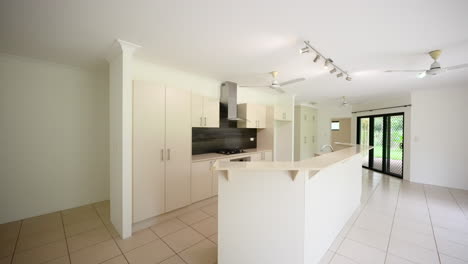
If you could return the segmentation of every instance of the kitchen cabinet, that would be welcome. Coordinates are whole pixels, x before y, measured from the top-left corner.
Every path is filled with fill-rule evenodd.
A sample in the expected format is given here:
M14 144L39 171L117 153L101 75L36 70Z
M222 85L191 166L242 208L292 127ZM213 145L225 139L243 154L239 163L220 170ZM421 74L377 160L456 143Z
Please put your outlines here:
M306 159L314 156L316 149L316 135L317 119L316 121L317 112L315 108L304 106L295 106L295 133L294 142L295 140L294 158L296 161Z
M238 117L245 120L238 121L238 128L266 128L266 106L262 105L252 104L238 104Z
M196 94L192 94L191 99L192 118L191 116L192 127L219 127L219 115L220 111L219 106L219 100L215 98L203 96Z
M264 151L266 152L262 152L262 160L267 161L273 161L273 153L270 151Z
M133 211L133 221L138 222L190 204L191 141L190 112L190 105L191 97L189 92L152 82L142 81L134 81L133 88Z
M274 106L274 118L275 120L284 121L292 121L293 117L292 108L291 106L287 106L278 104Z
M255 153L251 155L250 156L250 161L259 161L264 160L263 157L263 153Z
M211 168L216 160L212 160L208 161L192 162L191 192L191 203L196 202L211 197L213 192L213 177L212 173Z

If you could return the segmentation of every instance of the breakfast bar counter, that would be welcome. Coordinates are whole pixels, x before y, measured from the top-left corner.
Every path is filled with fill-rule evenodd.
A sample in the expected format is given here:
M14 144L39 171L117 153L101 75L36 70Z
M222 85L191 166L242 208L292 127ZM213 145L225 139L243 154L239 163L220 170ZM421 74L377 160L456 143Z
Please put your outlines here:
M218 177L218 263L223 264L252 263L285 264L306 264L318 263L347 221L360 204L362 173L362 156L367 155L371 147L354 145L338 151L297 162L216 162L213 167L213 171Z

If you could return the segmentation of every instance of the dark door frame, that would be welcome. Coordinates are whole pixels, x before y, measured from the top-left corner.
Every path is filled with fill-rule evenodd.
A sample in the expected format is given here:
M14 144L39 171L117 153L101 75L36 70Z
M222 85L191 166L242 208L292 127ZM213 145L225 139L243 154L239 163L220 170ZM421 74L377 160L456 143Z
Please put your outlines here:
M404 172L404 157L405 147L404 143L405 139L405 116L404 112L397 112L395 113L381 114L361 116L357 116L357 127L356 140L357 144L360 144L360 139L361 129L360 122L362 118L369 118L369 145L372 146L374 145L374 117L383 117L383 145L382 170L374 169L373 167L374 155L374 151L372 150L369 151L369 158L367 167L363 165L362 167L371 170L375 171L399 178L403 178ZM402 148L402 171L401 175L393 173L389 171L390 161L388 158L390 155L390 150L388 146L390 146L390 137L388 136L390 132L390 118L388 117L395 116L400 116L400 114L403 118L403 123L402 127L403 131Z

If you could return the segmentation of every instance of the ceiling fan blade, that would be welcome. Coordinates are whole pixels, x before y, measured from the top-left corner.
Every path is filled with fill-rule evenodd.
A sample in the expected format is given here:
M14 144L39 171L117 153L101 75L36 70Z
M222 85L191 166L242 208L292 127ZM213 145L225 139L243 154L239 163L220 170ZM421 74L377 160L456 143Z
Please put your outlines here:
M270 86L264 85L239 85L238 87L254 88L267 88Z
M384 72L391 72L389 73L394 72L422 72L426 70L387 70Z
M417 77L421 79L426 77L427 75L427 71L424 71L420 73L420 75L419 73Z
M468 67L468 64L459 64L461 65L457 65L445 68L445 70L452 70L466 68Z
M284 93L286 92L282 89L278 87L276 88L271 88L273 89L279 93Z
M290 80L280 83L281 86L284 86L299 82L306 80L305 78L298 78Z

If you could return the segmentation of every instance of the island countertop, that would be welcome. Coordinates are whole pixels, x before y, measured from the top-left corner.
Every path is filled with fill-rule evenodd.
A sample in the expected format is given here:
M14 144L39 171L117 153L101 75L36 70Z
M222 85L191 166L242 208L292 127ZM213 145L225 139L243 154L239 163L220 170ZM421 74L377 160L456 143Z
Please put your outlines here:
M213 169L218 171L237 170L309 170L318 171L337 163L342 162L356 155L360 154L367 155L368 151L372 149L372 146L361 145L341 144L344 145L348 145L349 147L333 152L328 153L317 157L313 157L300 161L275 161L271 162L267 161L249 162L237 162L219 161L214 164Z

